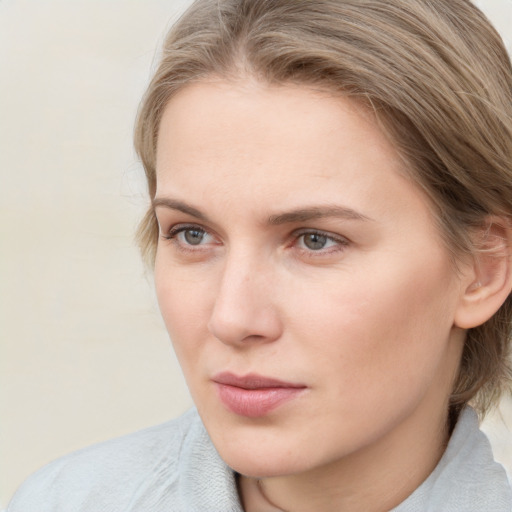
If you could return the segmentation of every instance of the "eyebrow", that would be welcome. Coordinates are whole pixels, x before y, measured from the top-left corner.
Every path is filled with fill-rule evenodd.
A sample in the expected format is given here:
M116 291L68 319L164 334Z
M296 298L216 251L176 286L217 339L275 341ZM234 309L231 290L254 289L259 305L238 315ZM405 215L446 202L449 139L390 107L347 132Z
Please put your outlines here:
M152 204L153 208L160 207L164 207L175 210L180 211L184 213L192 216L204 221L208 221L208 217L199 210L181 201L168 198L159 198L157 197L152 200Z
M268 223L271 225L278 225L287 223L302 222L329 217L334 217L348 220L371 221L372 219L350 208L334 205L332 206L316 206L299 209L275 215L271 215L268 219Z
M267 222L270 225L280 225L290 223L303 222L331 217L341 218L346 220L369 221L374 220L367 216L350 208L334 205L326 206L315 206L293 210L291 211L272 215L268 217ZM155 197L152 202L153 208L160 207L164 207L182 212L204 221L209 221L208 217L198 209L184 202L169 198L161 198Z

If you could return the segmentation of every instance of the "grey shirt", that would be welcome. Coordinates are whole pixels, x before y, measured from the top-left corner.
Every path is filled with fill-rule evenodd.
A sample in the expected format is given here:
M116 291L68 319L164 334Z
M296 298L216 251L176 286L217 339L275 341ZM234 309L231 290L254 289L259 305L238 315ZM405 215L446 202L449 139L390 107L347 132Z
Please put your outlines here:
M242 512L237 492L234 472L221 460L212 444L195 409L193 409L176 420L76 452L49 464L29 478L16 493L6 512ZM461 415L444 454L436 468L423 484L392 512L512 512L512 493L504 469L494 461L488 440L479 429L476 413L468 407Z

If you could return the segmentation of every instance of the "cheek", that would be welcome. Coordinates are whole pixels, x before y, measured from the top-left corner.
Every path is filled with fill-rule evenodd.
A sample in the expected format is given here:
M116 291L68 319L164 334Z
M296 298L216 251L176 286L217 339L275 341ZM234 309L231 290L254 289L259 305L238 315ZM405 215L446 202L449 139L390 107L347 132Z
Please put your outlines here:
M410 386L425 387L433 378L447 348L452 325L455 294L449 291L453 273L442 260L437 265L434 258L431 266L402 264L393 266L385 264L364 273L345 274L342 279L333 280L328 287L312 291L309 301L297 301L295 311L301 313L295 315L294 331L303 342L318 367L325 368L326 380L337 386L339 394L343 390L355 388L367 396L381 397L384 390L391 393L395 392L392 388L407 390Z
M157 259L155 263L155 285L159 307L175 351L182 366L186 366L188 356L196 351L204 338L198 334L205 331L209 313L209 300L207 294L207 286L203 289L200 282L185 275L177 269L173 269L170 265L162 264Z

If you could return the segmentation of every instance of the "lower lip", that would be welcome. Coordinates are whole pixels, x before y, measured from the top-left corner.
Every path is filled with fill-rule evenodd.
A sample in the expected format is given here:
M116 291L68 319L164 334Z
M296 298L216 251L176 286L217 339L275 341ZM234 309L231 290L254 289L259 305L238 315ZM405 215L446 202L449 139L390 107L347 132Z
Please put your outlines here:
M221 401L229 410L238 415L253 418L264 416L281 405L295 398L304 391L305 388L278 387L270 388L248 389L222 384L217 384L218 393Z

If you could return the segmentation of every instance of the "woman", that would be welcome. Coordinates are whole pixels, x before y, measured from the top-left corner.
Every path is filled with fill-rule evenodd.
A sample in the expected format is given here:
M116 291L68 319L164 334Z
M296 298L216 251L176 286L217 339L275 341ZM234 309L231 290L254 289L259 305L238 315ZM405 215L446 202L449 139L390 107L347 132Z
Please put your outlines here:
M318 511L510 511L512 494L503 469L495 462L469 402L482 414L497 400L511 375L507 362L511 319L512 159L512 70L501 40L480 12L466 0L319 0L197 0L168 35L160 65L142 102L136 129L136 148L145 167L151 204L138 232L142 250L153 269L160 308L197 408L171 423L79 452L49 465L29 480L10 504L9 512L35 510Z

